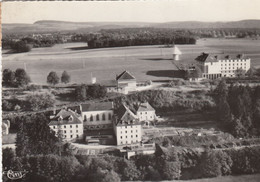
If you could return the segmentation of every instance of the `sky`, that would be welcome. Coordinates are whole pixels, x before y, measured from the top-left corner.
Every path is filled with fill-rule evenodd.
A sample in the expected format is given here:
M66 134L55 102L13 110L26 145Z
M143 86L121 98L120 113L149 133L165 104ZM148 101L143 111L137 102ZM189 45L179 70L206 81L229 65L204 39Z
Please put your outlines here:
M39 20L54 20L80 22L158 22L181 21L203 21L207 22L224 21L234 21L246 19L260 19L260 0L159 0L148 0L144 1L138 0L133 1L109 1L111 2L103 1L68 1L64 2L58 1L52 1L12 2L2 2L2 23L33 23Z

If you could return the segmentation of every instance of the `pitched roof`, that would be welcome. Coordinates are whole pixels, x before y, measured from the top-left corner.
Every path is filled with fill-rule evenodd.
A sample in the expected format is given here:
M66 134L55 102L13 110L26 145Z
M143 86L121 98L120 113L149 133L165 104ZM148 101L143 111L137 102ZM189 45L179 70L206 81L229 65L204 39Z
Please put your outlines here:
M140 123L137 116L126 106L123 103L116 112L115 115L116 113L117 119L116 123L117 127L119 125L129 125L140 124Z
M239 59L243 59L248 58L243 54L214 54L202 53L202 54L198 56L195 60L202 62L217 62L219 60L230 60Z
M82 111L81 109L82 112L93 111L109 110L113 110L113 102L103 102L99 103L95 103L87 104L82 104L81 107Z
M131 80L136 78L132 75L132 74L125 70L125 71L120 74L116 77L116 80Z
M138 108L137 111L137 112L148 111L155 111L155 109L147 102L143 103L141 103Z
M55 125L62 124L60 125L73 124L80 124L82 123L80 119L79 118L80 116L76 113L71 110L62 109L56 116L52 118L49 124L50 125Z
M173 52L172 53L177 55L181 55L182 53L177 46L174 45L173 48Z

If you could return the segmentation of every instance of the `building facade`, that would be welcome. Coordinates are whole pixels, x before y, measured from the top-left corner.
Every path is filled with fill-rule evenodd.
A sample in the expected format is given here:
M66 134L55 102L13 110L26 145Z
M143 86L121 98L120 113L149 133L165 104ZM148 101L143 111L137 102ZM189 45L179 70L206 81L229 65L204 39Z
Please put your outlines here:
M80 106L81 114L83 121L84 129L94 129L92 130L99 129L103 129L110 128L113 126L112 122L112 118L114 114L114 109L113 102L103 102L101 103L95 103L87 104L83 104Z
M83 124L80 115L79 115L75 112L69 109L61 109L56 115L52 116L51 115L49 126L56 134L56 136L61 135L64 141L69 141L81 138L83 137Z
M114 130L116 138L117 144L118 145L128 145L138 143L140 143L142 139L142 126L140 122L138 117L127 107L123 104L118 110L114 118Z
M155 109L147 102L143 103L141 103L138 107L137 112L136 110L136 114L140 121L154 121L156 118Z
M209 79L215 79L221 77L235 77L242 73L243 72L245 73L250 69L251 59L242 54L235 54L237 55L231 54L228 55L224 54L211 54L203 53L195 59L198 65L202 71L202 78Z

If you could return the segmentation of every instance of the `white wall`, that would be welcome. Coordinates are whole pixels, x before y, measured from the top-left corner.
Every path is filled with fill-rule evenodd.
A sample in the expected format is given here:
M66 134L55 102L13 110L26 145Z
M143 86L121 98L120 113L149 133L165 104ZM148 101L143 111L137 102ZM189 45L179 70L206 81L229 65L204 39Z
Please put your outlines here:
M117 145L122 145L134 143L139 143L142 139L142 129L141 125L129 125L125 126L116 126L116 130Z
M136 113L138 114L137 115L140 121L153 121L155 118L155 111L140 111Z
M59 126L62 128L60 128L63 132L64 141L65 140L71 140L82 137L83 133L83 124L65 124L67 125L63 125ZM55 131L56 135L58 131L58 125L51 125L50 128Z

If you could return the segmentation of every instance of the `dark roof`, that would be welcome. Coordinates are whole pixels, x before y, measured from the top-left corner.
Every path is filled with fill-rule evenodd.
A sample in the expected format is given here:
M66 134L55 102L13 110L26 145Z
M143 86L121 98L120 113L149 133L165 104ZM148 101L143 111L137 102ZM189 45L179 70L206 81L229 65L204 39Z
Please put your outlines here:
M116 122L117 127L119 125L131 125L142 124L139 121L137 117L128 107L123 104L122 104L116 112L115 114L117 119Z
M81 107L82 111L81 109L82 112L90 111L94 111L109 110L113 110L113 102L102 102L100 103L96 103L86 104L82 104Z
M71 110L62 109L57 115L50 119L52 120L50 121L49 125L55 125L62 124L60 125L73 124L80 124L82 123L80 119L79 118L80 116L76 113Z
M194 59L201 62L217 62L219 60L227 60L242 59L246 59L247 57L243 54L214 54L202 53L202 54L198 56L198 57Z
M155 111L153 107L147 102L143 103L141 103L138 108L137 111L137 112L146 111Z
M116 78L116 80L128 80L135 79L135 78L132 74L127 71L122 72L120 75L119 74Z

